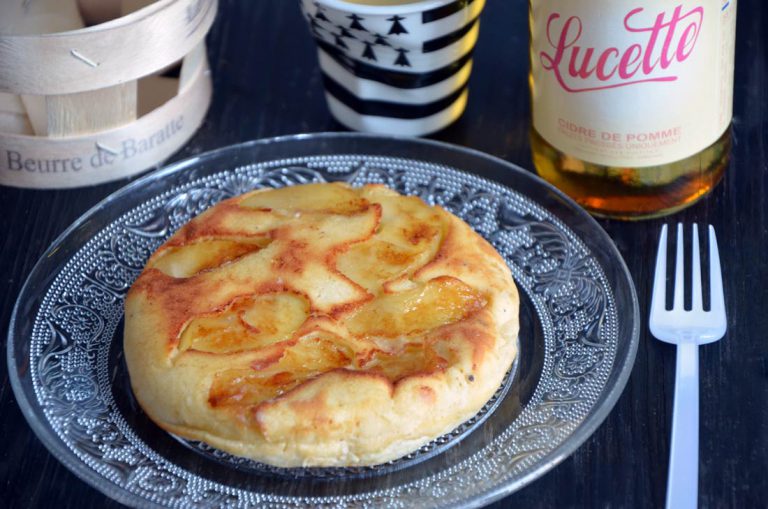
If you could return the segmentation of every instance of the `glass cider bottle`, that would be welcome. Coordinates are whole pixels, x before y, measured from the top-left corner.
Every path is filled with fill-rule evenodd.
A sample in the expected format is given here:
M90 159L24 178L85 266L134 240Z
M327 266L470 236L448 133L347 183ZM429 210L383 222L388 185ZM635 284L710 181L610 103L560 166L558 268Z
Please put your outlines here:
M730 155L736 15L736 0L530 0L532 131L531 136L534 163L539 175L564 191L593 214L628 219L665 215L690 205L713 189L722 177Z

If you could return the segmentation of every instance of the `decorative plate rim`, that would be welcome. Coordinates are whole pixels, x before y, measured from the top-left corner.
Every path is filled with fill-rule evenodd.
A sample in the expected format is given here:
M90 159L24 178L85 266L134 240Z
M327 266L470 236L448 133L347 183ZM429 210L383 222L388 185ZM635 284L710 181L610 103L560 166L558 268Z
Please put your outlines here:
M359 133L325 132L296 134L254 140L226 146L179 161L141 177L112 193L85 212L58 236L42 254L27 276L14 306L8 328L7 359L11 387L28 424L50 452L75 475L108 497L121 503L139 507L153 506L152 502L126 490L109 490L104 477L81 462L72 460L72 453L45 421L38 420L33 406L23 389L21 380L15 366L14 334L24 298L28 292L32 278L61 243L101 211L114 202L153 182L192 166L204 158L213 158L227 151L284 142L344 139L376 140L431 146L448 151L457 151L507 169L535 182L564 202L571 214L575 214L601 236L596 242L608 250L608 257L615 261L628 287L633 316L624 318L633 321L626 356L617 359L613 371L618 373L612 386L605 386L599 402L566 440L544 455L532 469L512 483L503 483L492 489L473 495L471 499L456 503L452 506L474 506L491 503L523 487L553 468L569 456L589 438L602 423L613 408L624 389L631 373L639 344L640 328L639 302L631 275L618 249L599 223L561 191L542 179L512 163L478 150L439 141L406 137L373 135ZM510 187L500 180L490 176L474 174L462 168L452 167L456 171L469 174L494 183L505 188ZM553 211L545 209L567 226L568 222ZM405 158L430 163L429 156L421 158Z

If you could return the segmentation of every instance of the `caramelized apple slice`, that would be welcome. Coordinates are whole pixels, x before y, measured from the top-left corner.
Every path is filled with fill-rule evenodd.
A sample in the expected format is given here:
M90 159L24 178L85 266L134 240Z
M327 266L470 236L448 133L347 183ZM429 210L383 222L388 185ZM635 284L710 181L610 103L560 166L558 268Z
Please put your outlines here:
M379 203L382 208L382 215L379 229L375 235L375 239L393 244L402 248L417 251L430 250L432 255L436 252L444 229L442 216L437 210L424 203L420 198L412 196L405 197L381 191L375 187L362 189L361 195L372 203Z
M239 202L240 206L251 208L274 210L286 210L300 212L324 212L342 214L351 214L360 212L366 209L369 203L358 195L353 189L341 184L307 184L302 186L273 189L266 191L255 192Z
M293 374L298 377L306 378L313 374L320 373L348 365L354 356L354 351L343 341L335 337L327 337L323 335L313 335L313 336L301 338L296 344L286 349L285 354L274 369L284 370Z
M160 252L158 257L150 261L149 266L153 267L174 278L188 278L205 270L217 267L252 252L258 251L267 245L269 240L264 238L244 241L228 240L203 240L182 246L174 247Z
M443 235L442 219L439 214L416 197L403 198L374 187L363 189L362 193L370 202L379 204L382 208L382 215L379 227L372 239L350 246L347 251L337 257L337 269L346 276L370 291L375 291L388 281L411 274L432 260L438 251Z
M192 349L198 351L222 354L262 348L271 344L288 339L305 321L309 313L309 305L305 299L289 292L263 295L239 301L226 310L218 314L199 317L192 320L182 332L180 346L181 351Z
M209 391L209 403L212 407L239 405L254 405L275 397L294 385L294 381L290 374L285 372L267 376L246 368L247 369L231 369L220 372L215 375Z
M346 321L346 325L352 334L359 335L391 336L407 335L438 327L442 325L459 321L474 311L481 309L485 304L484 299L473 289L457 279L445 276L433 279L425 283L417 285L412 289L396 293L383 295L357 309Z
M416 252L411 249L405 249L394 244L376 240L370 240L350 246L348 250L337 257L336 266L339 271L353 281L370 291L378 289L385 282L414 271L428 262L431 258L432 253L427 250Z
M408 343L400 350L392 353L388 352L377 351L365 366L366 371L382 374L394 382L411 375L420 374L429 374L444 368L448 365L448 361L439 355L428 345L420 343Z
M344 342L334 337L329 337L313 335L299 339L296 344L287 348L279 361L263 369L239 369L227 370L216 374L209 392L209 402L212 406L231 405L255 405L283 394L305 381L328 371L348 365L354 353L344 346Z

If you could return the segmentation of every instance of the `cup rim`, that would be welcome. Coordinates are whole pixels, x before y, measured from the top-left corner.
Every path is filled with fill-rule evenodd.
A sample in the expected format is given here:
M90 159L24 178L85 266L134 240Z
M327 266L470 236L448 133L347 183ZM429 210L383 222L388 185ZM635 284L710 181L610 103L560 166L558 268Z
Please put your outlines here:
M336 10L342 11L375 15L404 14L411 14L421 12L454 2L455 0L417 0L406 4L384 5L373 5L358 3L353 3L343 0L317 0L318 3Z

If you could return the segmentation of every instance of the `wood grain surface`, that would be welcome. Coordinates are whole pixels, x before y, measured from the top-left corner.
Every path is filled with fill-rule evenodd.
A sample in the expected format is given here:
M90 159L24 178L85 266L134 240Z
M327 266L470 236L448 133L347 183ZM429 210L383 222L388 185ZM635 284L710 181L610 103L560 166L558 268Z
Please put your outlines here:
M768 299L768 164L767 153L768 84L766 64L767 4L760 0L741 0L739 8L735 102L735 149L732 163L722 184L705 200L668 220L714 224L719 236L730 328L725 340L701 349L701 432L700 503L702 507L765 508L768 497L768 317L765 307ZM215 85L214 103L201 130L174 160L244 140L294 133L342 130L331 118L324 103L315 50L295 1L269 0L250 1L224 0L208 42ZM586 443L547 475L491 507L662 507L664 500L675 363L674 348L651 339L644 324L636 364L627 388L608 419ZM483 15L467 111L460 121L433 138L479 149L531 169L528 137L529 122L527 5L525 0L490 0ZM14 301L33 264L55 237L85 211L127 181L78 190L36 192L0 187L0 284L0 324L5 335ZM6 364L1 362L0 377L0 507L106 508L119 506L78 479L48 453L25 422L10 390ZM601 224L615 240L635 280L643 316L647 312L656 239L662 221L623 223L603 220Z

